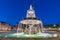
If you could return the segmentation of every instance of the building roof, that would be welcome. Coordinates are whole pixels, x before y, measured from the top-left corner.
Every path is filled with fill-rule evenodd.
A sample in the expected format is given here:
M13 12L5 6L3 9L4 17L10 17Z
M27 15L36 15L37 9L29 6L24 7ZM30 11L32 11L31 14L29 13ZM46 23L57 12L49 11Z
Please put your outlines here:
M13 26L6 22L0 21L0 23L5 25L6 24L10 25L12 28Z

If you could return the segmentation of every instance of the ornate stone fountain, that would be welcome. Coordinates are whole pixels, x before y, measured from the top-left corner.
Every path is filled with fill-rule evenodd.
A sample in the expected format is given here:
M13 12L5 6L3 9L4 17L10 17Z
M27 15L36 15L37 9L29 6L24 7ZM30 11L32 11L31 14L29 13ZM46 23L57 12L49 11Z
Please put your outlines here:
M43 25L41 20L37 19L35 15L35 11L33 9L32 5L30 5L30 9L28 11L27 9L27 14L26 18L22 19L19 23L18 27L17 32L20 31L21 31L28 34L40 33L43 32Z
M34 9L33 9L32 5L30 5L30 9L28 11L27 9L27 14L26 18L22 19L19 23L18 25L17 32L15 33L11 33L3 35L6 37L19 38L41 38L52 37L52 34L44 33L42 21L37 18L36 18Z

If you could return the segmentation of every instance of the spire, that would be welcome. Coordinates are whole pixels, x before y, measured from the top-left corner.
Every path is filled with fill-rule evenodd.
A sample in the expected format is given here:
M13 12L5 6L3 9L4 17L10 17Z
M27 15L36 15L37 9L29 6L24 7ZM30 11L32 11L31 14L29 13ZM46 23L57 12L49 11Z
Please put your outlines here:
M31 4L30 6L30 10L33 10L33 8Z
M25 17L30 18L35 18L35 10L33 9L33 5L30 5L29 11L28 9L27 12L27 16Z

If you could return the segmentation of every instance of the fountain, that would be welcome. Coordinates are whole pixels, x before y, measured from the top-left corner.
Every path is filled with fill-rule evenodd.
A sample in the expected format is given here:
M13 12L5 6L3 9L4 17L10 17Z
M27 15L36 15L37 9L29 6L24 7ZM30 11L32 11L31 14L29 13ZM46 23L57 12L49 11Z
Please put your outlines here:
M15 33L5 34L5 37L9 37L18 38L47 38L45 37L49 38L47 37L52 37L52 34L46 33L44 33L42 21L36 18L35 14L35 10L34 12L32 5L30 5L30 9L28 11L27 9L27 14L26 18L23 19L19 22L17 30L17 33Z

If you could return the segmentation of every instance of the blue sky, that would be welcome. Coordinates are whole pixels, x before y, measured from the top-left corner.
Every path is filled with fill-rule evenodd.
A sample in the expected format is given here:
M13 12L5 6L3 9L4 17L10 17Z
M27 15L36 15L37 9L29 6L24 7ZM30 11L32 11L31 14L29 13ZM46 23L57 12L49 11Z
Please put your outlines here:
M35 1L29 0L0 0L0 21L6 22L12 25L17 25L15 24L21 20L19 19L25 18L27 13L26 13L29 8L30 4L34 3L32 4L34 4L34 9L36 13L35 13L37 18L41 19L44 25L45 24L55 24L60 23L60 0L33 0Z

